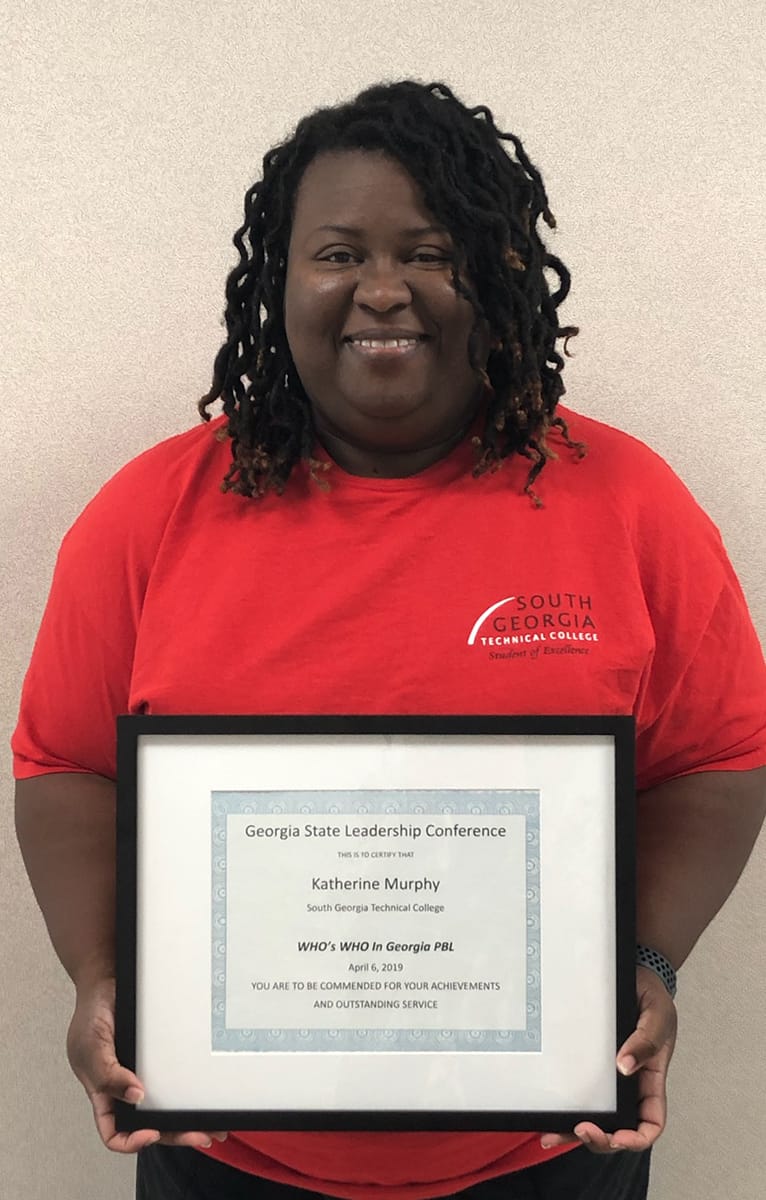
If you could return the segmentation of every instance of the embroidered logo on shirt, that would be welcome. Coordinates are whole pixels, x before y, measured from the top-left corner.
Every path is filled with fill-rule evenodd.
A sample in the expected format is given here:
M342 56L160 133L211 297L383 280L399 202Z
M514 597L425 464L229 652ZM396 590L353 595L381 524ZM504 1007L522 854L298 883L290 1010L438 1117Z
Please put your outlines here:
M526 647L534 647L529 657L536 657L540 654L588 654L591 644L599 641L591 594L576 592L547 592L510 595L494 602L477 617L468 634L467 645L489 649L489 658L527 657Z

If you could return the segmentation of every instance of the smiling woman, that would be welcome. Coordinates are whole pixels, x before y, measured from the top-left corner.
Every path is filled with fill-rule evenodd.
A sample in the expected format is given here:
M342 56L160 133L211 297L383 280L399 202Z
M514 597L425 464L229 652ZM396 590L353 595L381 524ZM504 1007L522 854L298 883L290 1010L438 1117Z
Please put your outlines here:
M476 473L495 468L508 455L521 454L532 462L526 483L528 492L548 456L546 432L556 425L572 449L562 415L553 413L564 388L555 340L576 335L576 327L559 328L555 312L569 291L569 274L561 261L547 251L536 228L539 216L555 227L542 181L515 134L499 132L488 108L466 109L444 84L424 86L405 81L366 89L352 103L318 111L300 121L292 140L264 156L264 177L246 194L244 223L233 239L242 259L228 280L226 322L229 335L216 360L213 387L199 404L204 416L213 400L223 398L234 459L224 487L249 496L283 489L296 462L303 457L317 473L315 436L343 468L358 475L408 476L441 459L460 441L476 415ZM560 277L559 291L551 297L544 269ZM404 346L371 344L393 338L418 341ZM502 148L502 138L513 143L515 160Z
M25 685L13 743L19 841L55 947L77 987L77 1001L68 1039L69 1058L92 1103L99 1134L110 1150L138 1154L139 1200L300 1200L311 1193L351 1200L421 1200L457 1194L479 1200L639 1200L646 1196L650 1149L665 1128L665 1080L675 1041L674 973L735 885L764 817L766 667L744 598L716 529L666 463L634 438L557 405L564 390L556 342L577 332L557 323L570 275L538 237L537 218L554 225L542 182L516 135L499 132L488 108L467 109L445 85L404 81L370 88L349 103L307 115L287 142L268 151L234 241L241 257L226 285L226 339L215 360L212 387L199 405L204 421L129 462L94 498L64 539ZM637 1028L616 1051L615 1071L637 1076L639 1127L608 1133L585 1119L566 1132L303 1132L115 1131L114 1099L141 1102L145 1083L116 1059L113 1036L114 974L115 719L119 713L306 714L619 714L635 718L637 822ZM439 906L394 904L397 937L419 944ZM584 971L595 931L585 927L573 940L573 964ZM440 881L414 877L404 857L400 885L410 895ZM369 937L368 902L359 906L359 938ZM552 295L544 272L561 280ZM218 398L224 412L208 425Z
M469 364L469 341L476 321L473 306L452 287L450 235L427 225L429 216L413 180L401 166L384 155L358 152L318 156L305 172L297 197L289 249L285 296L285 326L291 355L309 401L317 436L339 465L355 475L402 477L417 473L445 455L461 440L477 413L484 387L481 376ZM354 226L353 236L347 228L345 247L327 246L328 219L340 217ZM478 367L485 368L489 350L489 325L481 321L475 342ZM426 235L435 245L423 246Z

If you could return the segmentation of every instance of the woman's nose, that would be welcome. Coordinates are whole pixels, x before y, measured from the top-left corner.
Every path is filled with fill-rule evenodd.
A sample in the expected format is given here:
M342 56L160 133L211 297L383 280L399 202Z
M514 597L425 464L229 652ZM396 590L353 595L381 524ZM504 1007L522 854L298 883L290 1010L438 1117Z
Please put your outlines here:
M407 279L407 265L391 259L369 259L360 265L358 279L355 290L355 298L359 301L385 299L391 301L401 299L411 299L411 289Z

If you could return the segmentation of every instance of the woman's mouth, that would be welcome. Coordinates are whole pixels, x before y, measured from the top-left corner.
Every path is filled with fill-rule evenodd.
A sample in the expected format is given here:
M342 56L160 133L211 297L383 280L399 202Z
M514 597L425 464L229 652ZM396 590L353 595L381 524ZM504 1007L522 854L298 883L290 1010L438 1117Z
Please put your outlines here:
M351 351L368 360L379 361L399 361L411 358L415 355L425 346L427 339L422 338L368 339L348 339L344 343Z

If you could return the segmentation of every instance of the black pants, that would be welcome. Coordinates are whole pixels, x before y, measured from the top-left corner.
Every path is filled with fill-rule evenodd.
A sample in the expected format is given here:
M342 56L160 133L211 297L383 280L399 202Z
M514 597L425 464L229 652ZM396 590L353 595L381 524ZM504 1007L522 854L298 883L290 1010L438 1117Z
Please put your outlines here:
M545 1163L486 1181L457 1193L461 1200L646 1200L649 1176L649 1153L620 1152L607 1156L595 1155L583 1148L578 1148ZM138 1155L136 1200L311 1200L321 1194L280 1184L231 1168L195 1150L152 1146Z

